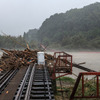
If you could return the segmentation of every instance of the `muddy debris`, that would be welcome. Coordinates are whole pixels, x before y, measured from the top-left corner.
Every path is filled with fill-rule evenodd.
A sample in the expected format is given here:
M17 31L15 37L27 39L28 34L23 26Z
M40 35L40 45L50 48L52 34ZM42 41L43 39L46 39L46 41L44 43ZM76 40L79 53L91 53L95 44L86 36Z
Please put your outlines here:
M3 54L0 60L0 69L5 70L5 71L10 69L13 68L18 68L27 66L31 63L36 63L37 61L37 52L39 52L39 50L36 50L26 49L22 51L23 50L13 50L1 49L3 52ZM53 60L54 60L53 56L49 54L45 53L45 59L46 61Z

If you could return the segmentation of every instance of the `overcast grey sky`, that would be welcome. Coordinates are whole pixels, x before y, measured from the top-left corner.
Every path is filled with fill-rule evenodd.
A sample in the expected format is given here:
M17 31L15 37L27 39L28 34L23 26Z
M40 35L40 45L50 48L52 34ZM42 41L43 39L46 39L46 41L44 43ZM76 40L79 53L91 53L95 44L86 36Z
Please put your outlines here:
M66 12L66 11L71 9L74 8L82 8L83 6L91 4L91 3L100 2L100 0L0 0L0 32L1 30L10 35L17 35L15 36L21 35L25 32L26 32L30 29L39 28L42 24L45 19L50 17L52 15L56 13Z

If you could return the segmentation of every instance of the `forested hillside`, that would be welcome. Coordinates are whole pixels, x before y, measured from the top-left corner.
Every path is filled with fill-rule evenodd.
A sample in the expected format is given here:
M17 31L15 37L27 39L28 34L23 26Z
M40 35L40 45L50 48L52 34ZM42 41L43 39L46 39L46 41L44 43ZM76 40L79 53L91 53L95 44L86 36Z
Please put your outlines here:
M13 36L4 36L0 35L0 48L4 48L13 49L18 49L18 48L22 49L26 47L26 42L23 38L22 36L15 37Z
M24 32L24 33L23 37L20 36L16 38L17 37L12 37L14 39L26 45L27 42L31 48L35 48L38 47L38 44L41 43L45 45L49 45L50 48L54 48L71 49L88 49L93 50L91 49L99 50L100 48L100 3L95 3L84 7L80 9L72 9L68 11L65 13L55 14L51 16L44 21L39 29L32 29L27 32ZM1 47L12 48L18 48L21 46L14 44L16 43L11 41L13 40L7 38L6 36L0 36L0 49ZM10 37L12 36L8 36Z
M72 49L99 49L100 47L100 3L95 3L80 9L72 9L68 11L65 13L57 14L53 15L49 18L45 20L39 30L39 37L44 43L48 43L51 46L56 47L60 47Z
M38 43L37 38L37 34L36 34L38 30L36 29L31 29L33 30L29 30L26 34L25 31L23 36L14 37L16 36L6 36L0 35L0 48L16 49L23 49L27 48L27 44L28 44L30 48L34 49L38 47L37 44Z
M31 29L26 33L25 31L23 37L25 37L23 38L29 42L35 40L37 40L37 34L38 30L36 29Z
M33 49L38 47L39 40L38 39L38 34L37 36L38 32L38 29L30 29L29 31L25 33L24 31L23 39L26 40L26 41L30 47L30 48L34 48Z

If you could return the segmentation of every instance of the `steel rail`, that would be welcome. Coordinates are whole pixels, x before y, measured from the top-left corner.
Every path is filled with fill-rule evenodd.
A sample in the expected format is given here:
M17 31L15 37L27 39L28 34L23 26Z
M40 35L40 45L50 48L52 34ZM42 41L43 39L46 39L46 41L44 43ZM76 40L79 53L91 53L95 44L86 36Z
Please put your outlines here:
M16 70L11 71L9 75L10 76L6 76L8 77L0 84L0 94L3 90L7 85L12 78L13 78L16 73L17 73L18 69L14 69Z
M23 81L20 86L18 91L17 94L15 94L14 100L31 100L29 99L38 100L55 100L54 97L53 92L51 86L51 82L49 78L50 78L48 72L48 71L44 65L42 69L41 64L39 68L39 65L33 64L35 65L30 67L32 68L30 70L28 69L24 77Z
M44 67L45 77L47 85L48 90L49 100L52 100L52 95L51 95L49 83L47 75L47 70L45 66Z
M9 77L7 76L12 72L14 68L11 69L5 73L0 77L0 84L7 78L5 77Z
M1 76L0 77L0 81L8 74L10 70L6 72Z
M26 80L28 76L28 74L30 70L31 66L29 66L25 75L23 79L20 87L17 93L17 95L16 95L14 100L20 100L21 95L25 84Z
M45 100L46 100L46 91L47 93L46 89L45 84L46 86L45 82L46 84L45 80L45 76L44 67L43 65L43 76L44 88L45 93L44 94Z
M30 94L32 85L34 74L35 69L36 65L36 63L35 63L32 69L31 75L29 81L26 93L25 98L24 100L29 100L30 98Z

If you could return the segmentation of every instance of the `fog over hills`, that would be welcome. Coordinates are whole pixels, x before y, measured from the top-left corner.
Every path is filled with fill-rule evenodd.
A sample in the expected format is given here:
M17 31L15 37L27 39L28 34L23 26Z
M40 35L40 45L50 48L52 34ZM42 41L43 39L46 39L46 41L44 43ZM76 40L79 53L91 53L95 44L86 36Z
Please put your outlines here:
M33 39L34 41L34 37L38 39L39 41L40 42L46 45L49 45L49 47L57 48L78 49L100 49L100 3L97 2L97 3L92 4L84 7L80 9L72 9L68 11L65 13L55 14L46 19L42 24L40 28L36 31L36 29L32 31L32 30L24 34L24 37L27 38L28 36L28 41ZM27 34L27 37L25 37L25 34Z
M29 29L29 31L28 32L24 32L23 36L17 36L19 37L11 36L4 36L0 35L0 48L11 48L9 49L23 48L23 47L25 48L27 43L29 44L30 48L38 48L39 44L41 43L45 45L46 47L48 44L48 48L65 49L69 50L74 49L75 51L75 49L79 50L84 49L95 50L99 50L100 48L100 3L98 2L93 4L92 4L79 9L72 9L68 11L65 12L67 13L61 13L52 15L44 21L39 29ZM19 43L15 44L17 43L14 41L18 41Z

